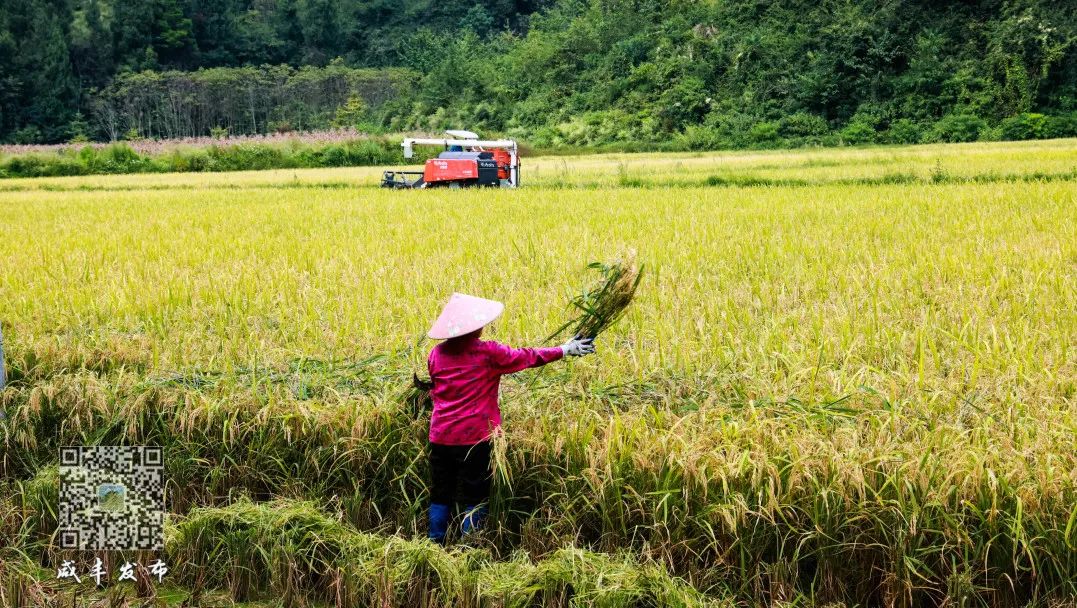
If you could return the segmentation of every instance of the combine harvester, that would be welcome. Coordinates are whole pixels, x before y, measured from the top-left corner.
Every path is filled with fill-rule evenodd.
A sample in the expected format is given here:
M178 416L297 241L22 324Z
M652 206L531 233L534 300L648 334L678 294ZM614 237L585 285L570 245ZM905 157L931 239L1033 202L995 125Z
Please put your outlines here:
M459 130L446 130L446 139L418 138L405 138L402 143L404 158L413 158L415 145L431 145L444 146L445 150L435 158L427 160L423 171L385 171L381 186L387 188L406 189L442 187L457 188L478 186L515 188L519 186L519 158L516 140L480 140L474 132Z

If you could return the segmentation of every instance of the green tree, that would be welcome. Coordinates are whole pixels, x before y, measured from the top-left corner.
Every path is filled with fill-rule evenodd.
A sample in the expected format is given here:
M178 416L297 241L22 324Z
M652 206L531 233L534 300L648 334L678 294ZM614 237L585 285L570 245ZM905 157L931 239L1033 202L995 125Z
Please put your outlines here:
M189 70L189 76L168 76L136 96L145 135L206 131L216 123L244 132L265 130L269 124L300 129L330 123L351 93L367 100L366 120L401 128L463 123L561 142L570 136L595 144L641 140L656 142L679 137L696 145L792 145L868 139L883 141L967 136L970 116L985 121L975 136L999 137L1023 131L1010 117L1042 113L1045 133L1070 133L1068 116L1077 108L1077 3L1046 0L971 0L956 3L891 0L762 1L628 0L364 0L8 0L0 5L0 138L11 139L16 130L35 124L42 139L62 139L76 111L92 117L96 134L121 134L119 106L104 91L131 72ZM329 61L337 56L348 66L406 67L417 71L410 87L387 100L360 90ZM196 69L268 65L297 69L301 77L255 72L278 83L274 88L228 72L229 85L201 83ZM196 118L192 108L213 108L188 95L188 88L214 92L236 115ZM306 66L330 66L327 72L303 72ZM844 137L831 131L831 125L843 125ZM870 108L870 120L856 118Z
M82 0L79 9L75 11L71 25L69 43L72 67L74 72L80 83L80 88L100 87L107 83L114 73L111 33L104 21L99 0Z
M21 120L22 111L20 103L22 84L15 60L17 44L14 36L8 28L8 20L6 11L0 11L0 139L15 129Z
M367 118L367 107L362 98L357 95L351 95L343 105L337 108L334 118L331 124L337 128L356 127L366 122Z
M69 59L66 24L71 22L71 6L63 2L50 2L46 0L14 0L9 25L17 51L12 61L14 72L19 75L19 114L15 118L16 126L29 125L38 128L46 142L64 139L64 132L77 104L75 80Z
M997 85L993 108L996 117L1002 117L1032 110L1039 97L1041 87L1076 43L1072 33L1066 36L1066 30L1041 13L1038 7L1020 7L1024 3L1017 2L1007 5L1004 18L993 24L989 33L990 46L985 61Z
M195 50L192 19L185 14L183 5L180 0L154 0L153 7L154 26L153 31L153 47L160 61L167 64L188 66L192 54Z
M114 57L119 68L136 69L156 69L156 63L146 66L146 48L152 49L153 43L152 19L147 18L146 11L147 3L142 0L112 0L113 17L111 23L112 42Z
M324 65L328 58L338 56L342 54L337 46L340 41L340 32L338 27L337 8L335 0L297 0L296 7L296 12L303 37L303 62L319 65Z

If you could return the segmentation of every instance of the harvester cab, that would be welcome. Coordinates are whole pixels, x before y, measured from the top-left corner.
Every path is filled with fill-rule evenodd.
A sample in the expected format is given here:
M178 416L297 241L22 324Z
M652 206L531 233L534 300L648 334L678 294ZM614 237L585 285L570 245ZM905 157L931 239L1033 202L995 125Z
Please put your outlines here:
M477 186L518 188L520 167L517 143L513 140L481 140L474 132L458 130L446 130L447 137L442 139L424 138L405 138L402 143L404 158L414 158L414 146L421 145L443 146L444 150L435 158L427 160L423 171L386 171L383 176L382 187L391 188L421 188L444 187L456 188Z

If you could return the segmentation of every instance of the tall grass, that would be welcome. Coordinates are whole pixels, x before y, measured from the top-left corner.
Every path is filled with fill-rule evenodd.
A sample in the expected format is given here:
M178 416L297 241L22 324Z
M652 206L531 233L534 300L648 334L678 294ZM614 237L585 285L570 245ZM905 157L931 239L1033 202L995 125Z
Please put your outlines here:
M155 142L122 142L105 145L60 146L52 149L43 145L39 151L9 154L0 149L0 178L32 178L105 174L128 174L184 172L218 172L326 167L368 166L404 162L398 141L385 138L374 138L350 132L302 138L253 138L249 137L218 141L200 138L169 143Z

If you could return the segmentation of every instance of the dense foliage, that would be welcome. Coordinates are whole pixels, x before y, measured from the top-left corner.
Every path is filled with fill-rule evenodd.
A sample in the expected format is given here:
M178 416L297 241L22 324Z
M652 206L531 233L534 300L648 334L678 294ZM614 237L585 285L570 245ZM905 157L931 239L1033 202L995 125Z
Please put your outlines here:
M340 122L399 130L462 126L525 136L538 145L622 146L674 140L683 148L756 147L808 144L1047 138L1077 134L1077 4L1044 0L972 0L960 2L829 0L823 2L742 0L498 0L492 2L363 0L8 0L0 10L0 139L27 143L142 136L204 135L216 127L235 134L325 127ZM147 105L195 117L172 126L146 120ZM227 97L228 111L204 114L217 95ZM360 68L401 68L384 73Z

